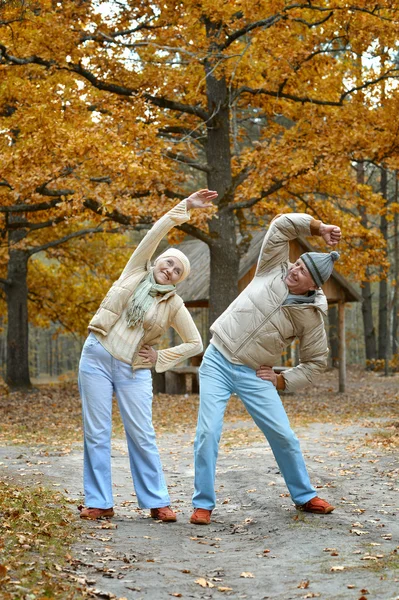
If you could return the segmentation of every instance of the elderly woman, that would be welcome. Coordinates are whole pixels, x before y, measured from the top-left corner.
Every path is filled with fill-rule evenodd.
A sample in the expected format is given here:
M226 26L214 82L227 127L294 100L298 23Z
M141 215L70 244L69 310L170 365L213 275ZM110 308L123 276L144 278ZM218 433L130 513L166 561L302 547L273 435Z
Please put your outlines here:
M81 518L96 519L114 516L111 473L111 453L112 397L115 393L126 433L131 472L139 506L150 510L151 517L165 522L176 521L176 514L172 511L158 451L152 421L152 381L150 368L154 365L157 372L163 372L202 351L201 337L183 301L176 293L176 284L186 278L191 270L189 260L180 250L171 248L162 253L151 266L150 260L162 239L175 226L188 221L190 208L208 208L218 193L201 189L186 198L157 221L137 247L119 278L111 287L88 326L90 332L83 347L79 368L79 388L82 401L84 436L84 485L86 508L79 507ZM158 351L153 348L171 325L183 341L179 345Z

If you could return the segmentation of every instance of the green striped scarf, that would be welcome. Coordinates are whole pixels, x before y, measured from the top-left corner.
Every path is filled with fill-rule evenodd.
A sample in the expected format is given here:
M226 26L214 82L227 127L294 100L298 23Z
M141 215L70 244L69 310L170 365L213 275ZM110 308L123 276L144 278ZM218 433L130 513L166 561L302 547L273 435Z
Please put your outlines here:
M143 323L145 314L151 307L155 300L155 296L158 294L165 294L174 290L176 286L172 285L162 285L156 283L153 275L153 271L152 269L137 287L134 293L126 316L127 322L129 327L133 327L139 324Z

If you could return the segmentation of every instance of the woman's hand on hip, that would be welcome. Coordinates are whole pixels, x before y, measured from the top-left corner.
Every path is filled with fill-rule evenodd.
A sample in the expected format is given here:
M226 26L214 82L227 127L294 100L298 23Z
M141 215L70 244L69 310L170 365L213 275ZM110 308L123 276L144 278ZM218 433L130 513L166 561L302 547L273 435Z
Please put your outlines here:
M270 366L262 365L256 371L257 378L258 377L262 379L262 380L269 381L276 387L277 385L277 375Z
M207 189L202 189L195 192L188 197L186 200L187 211L193 208L207 208L213 206L212 202L219 194L215 191L211 191Z
M157 351L151 346L147 345L143 345L143 347L139 350L138 355L143 359L153 364L156 364L157 360Z

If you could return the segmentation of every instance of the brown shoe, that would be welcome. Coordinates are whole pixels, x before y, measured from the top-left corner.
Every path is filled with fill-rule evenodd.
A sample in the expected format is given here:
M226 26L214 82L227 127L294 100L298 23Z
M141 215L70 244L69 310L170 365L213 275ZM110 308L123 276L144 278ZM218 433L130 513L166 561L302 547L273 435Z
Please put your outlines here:
M193 513L192 514L190 519L190 523L200 525L209 525L211 521L211 517L212 511L207 509L197 508L195 508Z
M112 507L107 509L93 508L79 506L78 509L80 512L80 518L85 519L98 520L96 519L110 518L114 516L114 511Z
M174 522L178 519L177 518L176 514L173 512L169 506L165 506L167 507L155 508L154 508L150 510L150 514L153 519L160 520L164 522Z
M328 514L332 512L335 508L334 506L330 505L327 501L320 498L316 496L303 505L296 506L297 509L307 512L322 514Z

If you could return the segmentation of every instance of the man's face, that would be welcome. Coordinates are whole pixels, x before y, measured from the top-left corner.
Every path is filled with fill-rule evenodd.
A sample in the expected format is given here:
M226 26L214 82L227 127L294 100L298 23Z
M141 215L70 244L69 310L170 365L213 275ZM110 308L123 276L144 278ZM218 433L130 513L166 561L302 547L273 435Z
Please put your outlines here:
M300 257L295 263L289 270L285 278L285 281L289 289L290 293L295 294L304 294L312 290L316 290L318 286L315 283L307 268Z
M153 275L156 283L163 285L175 285L180 279L183 273L183 266L180 260L176 258L171 256L160 259L155 262L154 267Z

